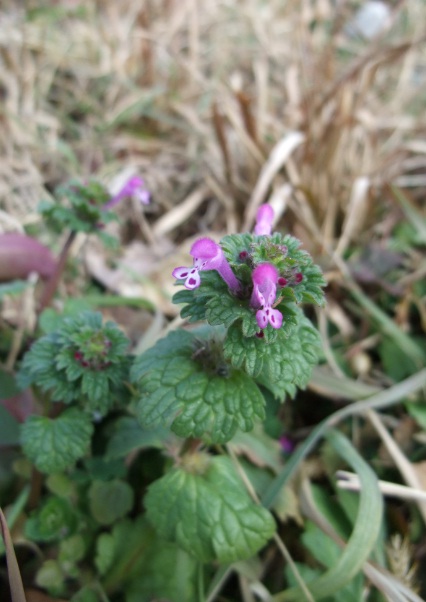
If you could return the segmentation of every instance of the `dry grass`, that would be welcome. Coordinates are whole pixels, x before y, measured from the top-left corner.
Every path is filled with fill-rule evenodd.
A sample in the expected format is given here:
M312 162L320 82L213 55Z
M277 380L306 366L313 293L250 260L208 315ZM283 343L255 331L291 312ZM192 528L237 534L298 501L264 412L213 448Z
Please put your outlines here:
M334 356L333 344L345 342L356 375L373 385L389 384L384 376L374 371L369 353L380 340L382 331L397 339L404 336L365 300L348 273L347 250L385 242L395 225L405 216L415 222L426 193L426 156L424 99L426 95L425 3L419 0L393 1L390 20L378 36L369 40L351 35L347 27L362 2L319 0L258 0L201 2L196 0L100 0L83 3L76 0L32 1L2 0L0 20L0 230L19 230L40 220L36 210L39 201L69 177L97 177L108 183L130 168L143 175L154 199L143 215L139 206L129 204L118 207L124 221L122 253L132 269L147 276L151 286L142 293L156 302L159 311L138 347L145 348L165 326L163 313L171 316L169 275L179 252L195 234L210 232L216 235L251 227L256 207L267 200L274 206L281 227L294 233L324 266L331 284L328 307L319 319L328 367L340 378L342 372ZM406 272L400 280L402 292L395 309L395 320L402 330L411 330L409 306L415 304L426 331L425 299L416 298L411 286L424 277L425 269L414 249L406 260ZM94 267L100 256L86 248L87 269L111 289L126 294L143 294L128 283L113 288L114 273ZM379 326L376 332L357 328L364 312L369 312ZM330 321L339 334L329 341ZM347 288L355 298L352 307L347 303ZM392 185L405 189L403 201ZM73 253L82 251L79 240Z
M175 213L166 233L176 240L198 228L224 231L248 225L255 205L272 197L277 208L290 207L286 223L342 254L359 230L377 221L378 200L390 201L382 186L403 177L405 185L426 184L417 176L426 163L423 135L426 124L420 108L426 81L422 28L426 7L415 0L396 4L391 21L378 38L368 41L345 34L356 5L343 2L337 14L331 2L291 2L247 0L242 8L237 2L200 3L195 0L134 1L85 3L63 2L33 2L29 13L13 1L5 2L0 23L1 91L2 96L0 201L6 212L31 222L40 196L68 176L93 174L107 179L130 164L143 174L154 194L151 223L181 203L197 188L202 198L185 217L186 227ZM260 194L249 200L274 146L299 131L301 142L282 156Z

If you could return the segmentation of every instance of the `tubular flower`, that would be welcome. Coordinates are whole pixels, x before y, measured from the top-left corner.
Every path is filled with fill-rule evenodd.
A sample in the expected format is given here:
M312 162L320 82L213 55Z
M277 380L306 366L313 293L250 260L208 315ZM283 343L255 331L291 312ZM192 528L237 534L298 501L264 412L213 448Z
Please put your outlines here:
M275 329L279 329L282 325L283 317L280 311L271 307L275 301L278 276L278 272L274 265L265 263L258 265L252 273L252 278L254 286L251 301L251 306L255 308L261 307L256 313L256 318L259 328L263 329L267 327L268 323Z
M126 197L135 197L143 204L147 205L150 201L150 194L141 177L133 176L127 180L119 191L104 205L104 209L110 209L113 207Z
M272 207L268 204L262 204L258 209L256 215L256 224L253 232L257 235L271 235L273 218L274 218L274 212Z
M193 258L193 267L178 267L173 270L172 275L176 278L185 280L184 286L188 289L195 289L200 285L201 281L199 272L203 270L217 270L220 275L234 293L240 289L240 284L231 269L220 246L212 240L208 238L201 238L194 243L191 248L190 254Z

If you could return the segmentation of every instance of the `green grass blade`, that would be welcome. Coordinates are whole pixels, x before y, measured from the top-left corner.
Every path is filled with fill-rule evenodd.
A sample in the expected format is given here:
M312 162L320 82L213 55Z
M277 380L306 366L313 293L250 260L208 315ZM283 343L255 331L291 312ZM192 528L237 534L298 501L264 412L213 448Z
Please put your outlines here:
M379 490L375 473L362 458L346 437L337 431L332 430L327 436L328 440L339 454L352 468L358 475L361 483L360 500L356 523L349 539L337 563L320 577L307 584L315 600L319 600L333 595L347 585L360 571L370 555L377 541L380 532L383 509L383 500ZM300 588L292 588L273 597L274 602L297 602L304 598Z
M269 509L273 504L280 490L289 480L294 474L303 460L312 450L321 438L326 434L327 430L336 425L346 418L354 415L358 415L369 409L374 409L378 410L390 406L399 402L405 397L426 386L426 369L423 369L414 375L386 390L381 391L365 400L359 401L343 408L334 413L317 425L303 444L299 446L284 467L271 484L262 497L262 504Z

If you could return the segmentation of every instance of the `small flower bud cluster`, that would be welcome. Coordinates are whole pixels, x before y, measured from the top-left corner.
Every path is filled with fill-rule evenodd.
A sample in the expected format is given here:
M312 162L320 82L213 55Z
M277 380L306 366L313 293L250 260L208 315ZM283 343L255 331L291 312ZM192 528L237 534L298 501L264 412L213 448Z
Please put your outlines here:
M289 285L293 286L302 281L303 275L299 272L281 275L273 262L287 256L288 250L287 246L278 244L271 239L271 235L274 212L270 205L265 204L260 206L257 212L254 233L257 237L262 237L260 242L257 238L244 250L240 251L237 257L241 264L246 264L252 270L251 279L251 286L247 283L240 282L232 270L220 245L209 238L200 238L191 247L190 254L193 258L193 265L189 267L176 267L172 273L175 278L184 280L184 287L190 290L198 288L201 283L200 271L209 270L216 270L228 286L231 292L240 299L247 298L251 292L249 305L255 312L257 324L261 331L269 325L275 329L281 328L283 321L283 314L275 307L280 301L279 289ZM253 249L260 244L264 250L265 259L253 261Z

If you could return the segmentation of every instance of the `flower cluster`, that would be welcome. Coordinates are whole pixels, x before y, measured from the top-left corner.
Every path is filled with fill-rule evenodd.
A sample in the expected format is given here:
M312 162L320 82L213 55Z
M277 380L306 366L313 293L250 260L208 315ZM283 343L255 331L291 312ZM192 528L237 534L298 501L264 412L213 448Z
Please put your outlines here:
M189 253L193 258L193 265L189 267L178 267L174 269L172 274L175 278L184 280L184 286L190 290L198 288L201 283L200 272L204 270L216 270L226 283L233 294L238 295L242 290L242 285L233 272L221 246L209 238L201 238L194 243ZM256 320L260 329L264 329L269 325L276 329L281 327L283 320L282 313L273 307L277 299L277 285L284 286L284 279L279 277L278 270L272 263L263 262L253 267L252 276L252 291L250 303L250 307L256 311ZM258 236L271 236L274 213L270 205L265 204L258 208L254 233ZM239 255L240 261L245 261L248 257L248 251L242 251Z

